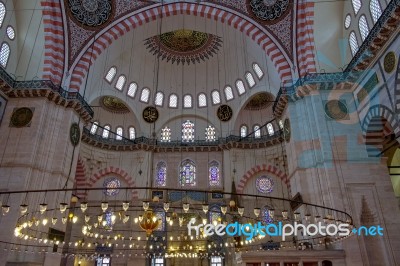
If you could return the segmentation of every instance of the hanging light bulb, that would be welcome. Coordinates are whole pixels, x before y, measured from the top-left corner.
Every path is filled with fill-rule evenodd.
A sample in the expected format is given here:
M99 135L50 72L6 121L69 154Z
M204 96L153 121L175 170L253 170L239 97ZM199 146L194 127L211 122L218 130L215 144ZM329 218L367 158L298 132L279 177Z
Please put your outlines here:
M244 212L244 207L238 207L238 214L241 216L243 216Z
M45 211L46 213L47 208L47 204L45 203L43 203L39 205L39 210L42 215Z
M72 219L72 222L75 223L78 221L78 217L74 215Z
M111 220L112 224L115 224L116 220L116 215L114 214L111 215Z
M52 220L52 225L55 225L56 224L58 219L55 217L53 217Z
M206 225L207 224L207 220L208 219L204 218L202 220L203 225Z
M316 223L320 222L321 218L321 216L320 215L316 215L315 218L315 223Z
M183 205L183 209L186 214L189 210L189 203L184 203Z
M295 221L299 221L300 217L300 213L299 212L295 212L294 215L294 217Z
M166 213L167 211L168 213L168 211L170 207L170 203L168 202L164 202L163 207Z
M272 208L273 209L269 209L268 212L269 215L272 220L274 217L275 210Z
M107 212L106 211L108 208L108 203L106 202L102 202L101 204L101 208L103 212Z
M42 224L44 226L48 223L48 219L45 217L44 219L43 217Z
M304 214L306 215L304 216L306 221L308 222L309 220L310 222L311 214L307 213L308 214Z
M230 200L229 205L232 209L234 206L235 208L236 204L234 200Z
M60 203L59 205L59 209L61 213L64 213L65 212L68 205L67 203Z
M254 213L256 217L259 217L261 211L260 208L254 208Z
M203 204L202 207L203 212L204 212L206 215L209 209L209 205L207 204Z
M283 220L284 218L286 220L288 217L288 211L287 210L283 210L282 213Z
M149 202L147 201L143 201L143 207L144 211L147 211L149 208Z
M21 204L20 207L20 211L21 215L23 215L27 212L28 208L28 205L24 204Z
M123 220L122 220L124 224L128 222L130 217L129 215L124 215Z
M5 215L10 211L10 206L8 205L2 205L2 214Z
M97 218L99 223L101 223L103 219L103 215L98 215L98 217Z
M61 219L62 223L62 224L66 224L67 220L67 217L62 217L62 221Z
M134 221L135 224L138 223L139 219L136 217L135 216Z
M166 222L167 222L170 223L168 222L172 219L171 218L168 214L166 217Z
M220 208L222 213L225 215L227 211L227 206L223 205L225 206L221 206L221 208Z
M94 228L97 228L98 227L98 223L97 222L93 224Z
M139 222L142 222L143 218L143 215L139 215L138 218Z
M85 212L86 211L88 207L88 203L86 202L82 202L80 205L81 210L84 214Z
M184 219L183 217L179 217L179 226L182 227Z
M123 202L122 205L122 207L124 211L127 211L129 208L130 203L126 201L127 202Z
M90 220L90 216L86 215L85 215L84 219L87 224Z

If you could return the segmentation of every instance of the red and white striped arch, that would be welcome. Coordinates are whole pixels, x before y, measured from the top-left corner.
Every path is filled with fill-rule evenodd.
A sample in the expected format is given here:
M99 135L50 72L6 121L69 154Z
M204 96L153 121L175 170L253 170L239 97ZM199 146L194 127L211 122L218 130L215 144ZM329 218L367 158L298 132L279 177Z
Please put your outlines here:
M63 76L64 69L65 55L65 50L64 35L66 31L64 28L62 10L60 0L51 0L47 1L41 1L41 5L43 9L42 13L43 15L44 35L45 41L44 60L43 73L42 78L47 80L51 80L55 84L61 84Z
M244 174L240 180L237 186L237 193L243 193L243 191L247 182L256 175L262 172L267 172L272 174L278 177L282 180L284 184L286 184L289 190L290 190L290 184L289 180L287 176L283 171L276 167L271 165L263 164L261 165L257 165L253 167Z
M314 2L308 1L300 1L297 5L296 41L297 51L297 62L298 70L300 77L304 76L308 73L316 72L315 56L314 51Z
M74 69L73 68L70 84L70 88L78 92L87 74L89 67L96 59L112 42L131 30L144 24L159 18L161 14L164 16L172 16L182 14L205 17L230 25L244 33L260 45L274 64L279 74L282 81L286 81L292 79L291 67L291 63L285 53L274 42L263 28L241 14L231 10L226 7L208 4L182 3L181 2L164 5L162 9L161 6L153 6L146 10L134 13L121 21L117 22L100 35L92 44L88 45L83 55L77 59Z

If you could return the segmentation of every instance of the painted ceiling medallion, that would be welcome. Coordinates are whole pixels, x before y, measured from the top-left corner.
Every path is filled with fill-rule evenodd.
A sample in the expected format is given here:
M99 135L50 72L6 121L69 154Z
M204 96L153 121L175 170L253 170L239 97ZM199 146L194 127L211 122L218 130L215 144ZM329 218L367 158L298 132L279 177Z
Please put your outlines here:
M115 113L127 113L129 112L129 108L126 106L124 102L117 98L109 96L105 96L101 98L100 103L102 107L108 111Z
M259 19L265 21L273 21L278 19L282 17L290 8L290 1L288 0L248 0L249 2L249 6L253 14Z
M154 55L159 54L157 55L168 62L180 64L200 63L200 60L204 61L208 59L218 52L223 40L215 35L197 31L184 29L168 32L146 39L144 44L149 51Z
M112 5L113 5L111 0L68 0L68 5L70 9L72 16L81 24L91 27L95 27L100 26L107 22L111 16L113 11Z
M274 98L270 93L259 93L255 95L254 95L246 105L245 108L247 110L261 110L266 108L272 105Z
M18 127L18 128L22 127L26 127L30 126L33 116L33 114L34 108L23 107L21 108L15 108L12 114L10 121L10 126L13 127Z
M325 103L325 112L328 117L335 120L342 120L348 118L348 109L346 105L343 101L337 100L330 100Z

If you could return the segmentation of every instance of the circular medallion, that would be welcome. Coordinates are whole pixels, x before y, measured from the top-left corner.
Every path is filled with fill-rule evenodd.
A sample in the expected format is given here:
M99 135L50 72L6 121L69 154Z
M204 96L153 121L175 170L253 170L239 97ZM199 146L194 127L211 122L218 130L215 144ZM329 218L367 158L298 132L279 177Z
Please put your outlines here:
M396 57L395 53L391 51L392 52L387 53L384 58L384 68L385 72L390 73L395 69L396 61Z
M119 193L119 189L121 185L121 183L117 178L113 177L109 178L107 178L104 182L103 186L104 190L104 193L108 196L114 196L118 194Z
M143 114L142 115L144 120L149 123L153 123L158 119L159 115L158 111L155 107L149 106L143 110Z
M80 129L78 124L77 123L73 123L70 128L70 140L73 145L73 146L77 146L79 144L80 138Z
M270 22L281 18L286 12L290 10L290 4L289 0L248 0L248 6L251 11L254 15L254 16L263 21Z
M325 105L325 112L328 117L335 120L339 120L344 119L346 118L348 114L348 110L346 105L342 101L336 100L329 100L331 101L327 101Z
M224 122L228 121L232 118L233 114L232 108L230 106L226 105L221 105L217 110L217 115L220 120Z
M11 117L11 125L15 127L24 127L29 126L33 116L33 112L32 109L25 107L15 109Z
M284 122L283 131L285 141L288 142L290 141L291 134L290 121L287 117Z
M270 177L265 176L261 176L256 179L256 187L259 192L262 193L266 194L271 192L273 191L274 183L272 178Z
M85 26L94 27L100 26L106 23L112 15L113 7L112 0L68 0L68 4L72 15L79 23Z

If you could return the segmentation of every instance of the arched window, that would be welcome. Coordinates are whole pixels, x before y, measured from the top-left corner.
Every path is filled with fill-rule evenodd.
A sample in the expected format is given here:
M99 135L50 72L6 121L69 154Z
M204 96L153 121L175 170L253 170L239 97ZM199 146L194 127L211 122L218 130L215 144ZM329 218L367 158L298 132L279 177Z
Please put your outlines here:
M352 0L352 4L355 14L356 16L359 11L361 7L361 0Z
M116 140L122 140L123 134L123 128L121 127L117 127L116 130Z
M8 26L6 30L7 35L10 40L14 40L15 38L15 31L13 27L12 26Z
M260 79L262 78L264 74L260 66L256 63L253 64L253 69L256 74L259 80Z
M350 34L349 39L349 43L351 50L353 56L357 53L358 49L359 48L357 39L354 31L353 30Z
M237 80L236 83L236 87L239 95L241 95L245 93L246 92L243 81L241 80Z
M248 133L248 129L246 125L242 125L240 128L240 136L242 137L246 137Z
M198 106L201 107L206 107L207 105L207 99L205 94L204 93L200 93L198 96Z
M103 129L102 137L104 138L108 138L109 137L110 129L111 129L110 125L105 125Z
M120 91L122 91L126 81L126 77L124 75L120 75L117 80L116 85L115 83L115 88L119 90Z
M284 128L284 124L282 120L279 120L279 123L278 121L280 129L282 130Z
M158 106L162 106L163 104L164 94L161 92L157 92L156 94L155 101L155 105Z
M142 91L140 100L145 103L148 103L150 95L150 90L147 88L143 88Z
M3 42L3 43L0 50L0 63L3 68L6 68L7 66L8 61L10 53L10 49L9 45L5 42Z
M260 138L261 136L261 132L260 127L259 125L255 125L253 128L254 132L254 137L256 138Z
M270 136L274 135L274 129L272 124L270 123L267 124L267 129L268 133Z
M273 222L273 218L271 217L270 210L274 209L270 207L271 206L265 205L262 209L261 213L262 217L261 218L263 223L265 224L269 224Z
M221 184L220 175L220 171L219 164L217 161L213 161L209 163L209 185L212 186L220 186Z
M96 122L93 122L92 127L91 125L90 133L94 135L95 134L96 134L98 127L98 121L94 121Z
M361 15L359 19L359 28L362 39L363 42L369 34L369 30L367 22L365 15Z
M155 182L156 186L166 186L167 171L167 167L165 162L162 161L158 163L156 169L156 173Z
M215 128L210 125L206 128L205 133L205 140L208 141L215 141L216 139L216 137Z
M127 95L132 98L136 97L135 96L137 91L137 87L138 87L136 83L135 82L131 82L133 83L129 83L131 84L129 85Z
M382 14L382 12L380 4L378 0L371 0L370 3L370 11L374 24L376 23Z
M117 72L117 71L116 67L111 67L107 73L105 77L106 80L110 83L112 82Z
M180 166L180 179L179 177L180 184L182 187L187 186L195 186L196 184L196 167L193 161L187 159L183 161Z
M344 25L347 30L350 26L351 22L351 18L350 14L347 14L345 18L345 21Z
M136 137L136 132L134 127L129 127L129 138L130 140L134 140Z
M182 141L185 142L193 142L195 137L194 134L194 123L189 120L186 120L182 125Z
M190 95L185 95L183 101L184 108L191 108L192 106L192 96Z
M165 213L163 209L156 209L154 213L156 218L160 221L159 225L158 226L155 230L156 231L165 231L165 223L166 218L165 217ZM155 263L151 265L158 266L164 266L164 263L157 263L157 258ZM162 260L158 260L163 262L163 258L160 259Z
M178 98L176 94L171 94L169 97L169 107L172 108L177 108L178 104Z
M161 130L161 142L170 142L171 140L171 129L168 127L166 127Z
M0 27L2 26L6 13L6 9L5 5L1 2L0 3Z
M209 214L209 222L212 224L216 225L220 223L221 223L222 219L221 208L219 205L214 205L210 207Z
M211 95L213 104L216 105L214 104L219 104L221 102L220 95L219 91L215 90L211 93Z
M230 86L226 86L224 90L225 94L225 97L227 101L232 100L234 97L232 88Z
M249 72L248 71L245 75L246 80L250 88L251 88L255 86L255 81L253 75Z

